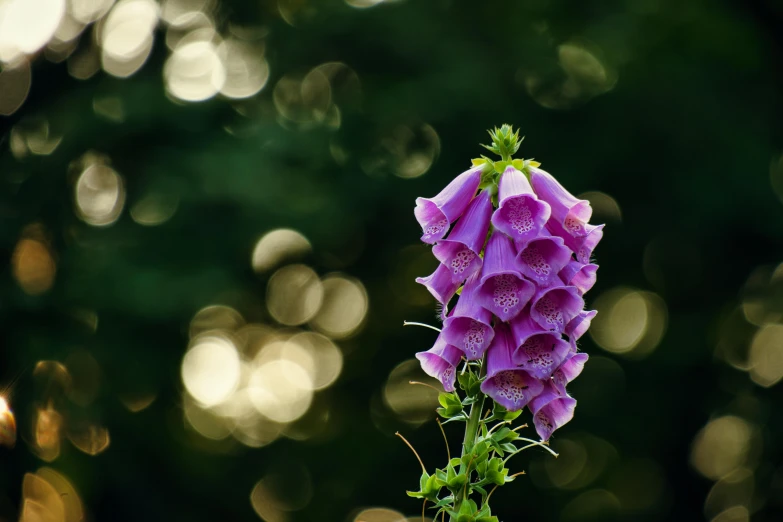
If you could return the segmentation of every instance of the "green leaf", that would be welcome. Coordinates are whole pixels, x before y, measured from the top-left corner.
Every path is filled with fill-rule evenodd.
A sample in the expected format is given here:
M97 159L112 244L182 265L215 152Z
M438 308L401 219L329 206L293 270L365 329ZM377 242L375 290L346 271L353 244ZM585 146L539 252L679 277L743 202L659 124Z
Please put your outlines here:
M436 508L441 508L452 504L454 500L454 496L453 495L449 495L439 500L434 506Z

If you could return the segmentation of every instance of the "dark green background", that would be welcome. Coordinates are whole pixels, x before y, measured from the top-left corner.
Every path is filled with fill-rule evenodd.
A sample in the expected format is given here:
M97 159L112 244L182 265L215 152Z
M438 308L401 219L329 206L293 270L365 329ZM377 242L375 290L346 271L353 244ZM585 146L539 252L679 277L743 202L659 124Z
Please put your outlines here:
M527 135L519 154L539 160L575 194L598 189L617 199L623 221L609 221L595 255L602 269L587 302L618 284L656 292L665 300L670 323L662 342L648 358L631 360L605 353L587 337L582 349L603 359L570 387L580 403L574 420L557 434L562 437L585 432L609 442L618 454L587 487L571 491L540 487L527 476L496 493L492 502L501 520L705 520L704 501L713 483L688 464L692 440L712 416L735 414L755 424L753 522L783 520L783 423L780 385L764 389L714 355L722 326L741 301L744 283L755 267L783 262L783 208L770 183L770 166L783 146L783 4L773 0L731 1L620 0L603 2L407 0L359 10L336 0L302 0L295 28L280 18L274 1L221 0L216 17L220 31L232 23L265 26L270 79L262 93L238 104L247 116L239 115L225 98L199 103L174 103L166 97L161 72L167 53L159 31L151 59L126 81L100 73L85 82L70 78L65 65L36 60L30 97L12 117L0 119L0 136L28 117L44 117L64 140L52 155L14 159L5 140L0 153L0 331L0 384L13 386L12 402L22 434L29 428L36 392L30 369L41 359L64 360L75 347L84 347L99 361L103 376L101 394L90 410L110 431L113 440L107 452L92 458L67 445L53 465L76 485L93 520L258 520L247 499L254 483L269 470L308 468L313 486L313 500L291 520L344 521L361 506L386 506L413 516L421 506L404 492L416 486L420 468L393 431L403 431L430 465L444 463L441 435L432 421L416 429L392 418L371 418L390 370L432 342L431 331L401 328L402 319L432 322L432 302L408 302L391 290L400 275L425 275L434 265L415 266L400 250L416 243L420 232L412 214L414 197L433 195L483 151L487 128L508 122ZM345 368L335 386L317 396L335 415L328 434L308 441L280 440L260 450L207 442L182 425L180 368L190 317L203 306L217 302L237 307L248 320L269 322L263 307L266 280L253 273L249 259L256 238L277 226L299 229L314 245L308 264L321 274L338 269L363 281L370 297L369 315L361 335L345 343ZM271 96L280 77L334 61L350 65L361 81L362 97L343 101L341 128L281 126ZM126 181L127 205L117 224L104 229L82 223L75 215L68 164L90 149L106 154ZM367 176L361 161L387 157L379 143L400 124L415 127L430 124L440 139L440 156L423 177L403 180L384 167ZM27 296L13 279L10 258L23 227L35 220L46 225L59 264L54 288L40 297ZM604 507L565 514L564 507L587 489L602 488L622 498L623 474L641 457L656 462L664 485L654 504L640 511ZM581 98L557 98L566 75L558 63L557 46L569 42L586 45L617 80L602 94L587 80ZM13 450L0 448L0 518L15 519L23 474L43 465L21 440ZM131 220L126 209L144 189L159 182L175 187L181 201L173 219L158 227L141 227ZM143 412L131 415L116 398L126 383L145 383L158 391L157 400ZM92 112L94 96L118 96L125 105L126 121L113 124ZM526 90L524 77L540 77L546 94L563 105L548 109ZM67 315L72 308L94 309L101 321L95 334ZM755 331L740 316L730 342L742 352ZM658 244L652 279L642 270L646 246ZM349 155L343 166L335 163L329 143L338 143ZM526 463L540 455L520 457L517 466L531 473L543 469ZM242 128L241 139L225 132L225 127ZM600 378L608 366L614 379ZM454 447L460 435L451 424Z

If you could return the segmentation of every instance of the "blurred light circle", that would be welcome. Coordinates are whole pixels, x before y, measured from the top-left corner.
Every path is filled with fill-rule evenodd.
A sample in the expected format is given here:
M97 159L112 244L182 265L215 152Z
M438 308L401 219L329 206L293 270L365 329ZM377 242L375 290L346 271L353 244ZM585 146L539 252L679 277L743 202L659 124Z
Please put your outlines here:
M217 405L227 399L238 388L240 377L241 365L238 353L233 343L225 337L213 335L204 335L193 340L190 348L183 358L181 372L183 382L189 394L200 403L205 406Z
M312 332L303 332L292 337L284 344L283 353L283 358L290 358L289 350L291 346L296 346L305 351L308 355L312 362L312 386L314 390L324 389L334 383L342 371L343 357L341 350L325 336Z
M725 476L746 463L748 456L753 428L748 422L739 417L730 415L713 419L703 428L699 432L694 439L691 451L691 464L703 475L712 480L717 480Z
M647 355L657 347L666 330L667 316L665 303L657 294L622 287L618 287L605 292L597 298L594 305L598 312L589 331L595 342L609 352L620 354L632 354L638 358Z
M133 220L137 223L144 226L156 226L164 223L170 219L176 211L179 203L177 196L162 192L151 192L145 195L132 206L130 210L130 214Z
M258 411L272 421L283 423L292 422L305 414L311 403L313 383L311 378L306 369L291 360L279 359L265 363L253 371L248 382L248 390L251 400Z
M10 116L20 108L28 96L31 84L31 68L28 59L23 59L11 66L5 65L0 73L0 111L0 116ZM2 56L0 53L0 60Z
M300 233L294 230L288 229L277 229L269 232L259 239L254 248L251 261L253 268L256 272L262 272L270 269L277 265L284 260L302 256L310 252L311 248L310 242Z
M113 5L114 0L70 0L68 5L69 9L68 14L77 21L83 24L87 24L96 21L105 15Z
M110 167L100 164L93 164L86 169L77 180L75 191L75 196L78 216L86 223L97 226L106 226L115 222L119 217L123 209L125 198L125 191L121 177Z
M31 238L22 238L17 244L12 255L12 272L22 290L29 295L39 295L49 290L54 283L56 271L56 263L48 247L44 242Z
M777 324L768 324L759 329L752 341L750 351L750 375L754 382L763 387L771 387L780 381L783 377L783 325Z
M361 282L338 275L329 275L322 280L324 296L322 305L316 316L309 322L313 327L331 338L339 339L348 337L358 329L367 314L368 304L367 292Z
M178 25L186 21L189 17L199 13L203 13L209 6L212 0L164 0L162 5L161 18L167 23L171 25Z
M184 416L189 425L201 435L206 438L214 440L223 440L230 436L231 432L227 424L226 419L220 417L213 412L202 407L196 404L191 400L186 400L184 407Z
M7 0L0 4L0 60L7 61L14 56L14 51L19 51L26 54L34 53L43 47L53 36L65 12L65 0Z
M254 487L250 496L251 505L261 519L267 522L274 522L288 519L286 513L301 510L308 505L313 495L313 490L309 472L304 466L294 463L279 471L274 471L259 481Z
M203 332L211 330L219 330L231 332L241 327L245 324L245 320L239 312L233 308L223 305L210 305L199 310L190 321L189 334L191 338Z
M219 92L228 98L237 99L248 98L260 92L267 82L269 75L268 63L263 57L261 49L255 49L250 45L237 40L230 39L222 42L218 48L218 53L221 58L226 71L226 80Z
M328 79L322 72L315 68L302 77L290 74L281 78L275 86L273 93L274 104L280 115L288 120L299 123L321 122L327 116L331 103L331 86Z
M423 382L439 389L442 388L440 382L426 375L421 369L419 361L415 359L410 359L401 363L391 371L383 390L383 397L386 405L404 421L414 423L420 423L432 418L435 409L438 405L438 392L434 389L427 386L413 385L411 381Z
M168 91L175 97L185 101L196 102L206 100L214 96L222 89L226 79L226 72L224 66L219 57L215 45L209 41L195 41L178 45L164 66L164 77Z
M142 54L148 54L153 37L152 33L157 23L158 17L158 6L153 0L121 0L111 11L107 17L101 31L101 44L103 53L109 58L118 61L127 62Z
M65 511L63 522L82 522L84 519L84 510L82 502L78 493L74 487L66 477L48 467L42 467L37 470L36 474L51 485L56 490L63 502Z
M105 52L101 53L101 66L106 73L119 78L127 78L139 70L144 64L151 54L153 43L151 35L143 44L137 54L120 58Z
M323 287L317 274L310 268L304 265L289 265L278 270L270 278L267 288L266 301L269 312L275 320L282 324L291 326L305 323L317 313L323 300Z
M357 8L368 8L373 7L382 3L387 0L345 0L346 4L352 7Z

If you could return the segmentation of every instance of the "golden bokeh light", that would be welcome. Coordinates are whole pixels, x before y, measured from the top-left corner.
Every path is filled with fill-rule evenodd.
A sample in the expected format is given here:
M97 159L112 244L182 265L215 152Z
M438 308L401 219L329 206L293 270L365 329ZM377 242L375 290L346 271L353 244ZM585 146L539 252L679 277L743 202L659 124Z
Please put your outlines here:
M98 163L90 165L82 172L77 181L75 189L75 199L78 217L88 224L96 226L107 226L116 222L123 210L125 199L125 188L121 177L111 168L103 164Z
M192 338L202 333L212 330L220 330L228 332L232 332L244 326L245 321L241 314L233 308L223 305L210 305L199 310L191 320L189 327L189 336Z
M45 230L38 224L30 224L22 232L21 238L14 248L11 261L13 275L19 285L25 293L32 296L43 294L53 286L57 269L57 265L46 238Z
M152 0L121 0L111 9L100 30L101 58L102 67L109 74L122 78L127 77L136 72L145 63L151 52L154 38L153 33L158 21L158 4Z
M289 74L282 77L275 86L273 92L273 100L278 113L285 119L298 124L306 124L324 121L332 104L331 86L327 77L320 70L314 69L303 76Z
M122 123L125 119L125 111L123 102L121 98L114 96L108 96L104 97L97 97L93 99L93 110L95 114L115 123Z
M285 343L280 357L293 359L291 351L296 347L304 351L312 362L310 374L313 390L320 390L328 387L336 381L342 371L343 363L343 355L341 351L334 343L324 336L313 332L303 332L293 336Z
M0 74L0 90L3 94L0 97L0 116L10 116L23 104L26 99L30 89L31 83L31 69L29 61L25 58L21 58L13 64L4 66Z
M302 324L313 318L320 308L323 300L323 286L317 274L307 266L299 264L286 266L278 270L270 277L267 287L266 302L269 313L275 320L284 325L293 326Z
M323 302L319 311L310 322L311 326L322 333L334 339L344 339L356 333L364 320L368 310L368 297L363 285L357 280L337 274L325 276L322 281L323 289Z
M438 389L442 388L440 382L426 375L421 369L419 362L415 359L410 359L401 363L391 371L383 390L383 398L386 405L402 420L414 424L422 423L432 418L438 405L438 392L434 389L427 386L409 384L411 380L428 384Z
M192 341L189 349L182 360L181 373L182 379L186 389L191 396L204 406L213 406L226 400L237 388L239 384L241 366L237 350L231 339L223 335L207 333L196 337Z
M61 494L52 484L41 475L26 472L23 479L22 490L23 503L19 520L23 522L64 522L66 518L66 507Z
M17 430L15 417L9 406L5 397L0 396L0 446L6 446L12 448L15 446L17 435Z
M431 167L440 153L440 140L436 131L427 123L417 125L398 125L385 132L367 155L361 159L360 166L367 175L374 177L382 175L389 171L399 177L406 179L416 178L426 173Z
M593 210L592 220L599 223L608 222L622 222L622 214L618 203L613 197L603 192L597 191L590 191L582 194L577 197L588 200Z
M750 522L750 512L746 506L734 506L724 511L712 519L711 522Z
M212 7L215 1L211 0L163 0L161 11L161 19L170 25L177 26L185 24L194 16L200 13L203 13Z
M313 488L308 470L302 465L290 462L284 470L274 471L264 477L255 484L250 494L251 505L260 518L267 522L283 521L289 519L288 513L298 511L306 507L311 501L313 494Z
M218 53L218 49L212 41L208 40L187 41L183 39L177 46L164 65L163 73L167 91L174 97L180 100L190 102L198 102L212 98L221 91L226 81L226 71Z
M65 12L65 0L6 0L0 4L0 62L10 63L16 61L21 55L34 53L46 45L54 34Z
M280 423L292 422L304 415L310 406L313 395L313 382L307 369L295 361L283 358L265 362L253 371L249 379L248 390L250 398L255 408L268 419Z
M356 515L352 522L406 522L407 518L401 513L387 508L376 507L372 508L364 509ZM417 519L420 520L421 516Z
M249 44L235 39L226 39L218 46L217 52L222 61L225 68L226 76L225 81L219 91L223 96L233 99L242 99L250 97L261 91L268 81L269 75L269 66L263 55L263 49L255 48Z
M311 252L311 244L302 234L294 230L281 228L273 230L267 233L258 240L254 248L252 255L251 262L253 269L257 272L263 272L271 269L278 265L283 261L299 258Z
M137 223L144 226L157 226L162 224L172 218L178 207L179 199L176 195L163 192L148 192L131 207L130 212L131 218Z
M184 406L184 416L189 426L202 436L208 439L215 440L223 440L231 436L230 421L218 415L213 411L204 408L197 404L191 399L186 399Z
M594 306L598 311L590 329L591 336L596 343L609 352L637 357L644 357L653 351L659 344L666 330L668 318L665 302L655 293L622 287L618 287L602 293L596 300Z
M711 420L695 437L691 450L690 462L702 475L713 480L718 480L746 464L751 445L751 440L753 433L753 426L743 419L738 417L729 415Z
M11 150L14 156L18 159L25 157L30 153L37 155L44 156L52 154L57 148L62 140L63 136L53 134L50 129L49 123L46 119L40 118L25 118L18 124L12 128L10 138Z
M751 378L757 384L763 387L770 387L778 383L783 377L783 325L777 324L768 324L759 329L753 339L751 344L749 361Z
M33 370L33 375L40 389L41 394L46 400L60 397L69 394L72 384L72 378L66 367L61 362L50 360L43 360L37 362Z
M60 455L63 425L64 420L61 414L54 409L50 402L46 408L40 407L36 408L34 420L34 450L38 457L47 462L52 462Z
M346 4L352 7L361 9L373 7L382 4L388 0L345 0Z
M738 469L718 480L711 489L705 501L704 510L706 518L710 519L731 508L737 506L750 506L753 501L755 490L755 483L754 474L752 470L748 468L738 468Z
M68 14L75 20L83 24L88 24L98 20L104 16L114 4L115 0L68 0Z
M563 455L568 455L568 458L552 459L547 455L532 461L529 473L532 481L538 486L544 488L555 488L569 490L576 490L585 488L595 481L611 466L619 459L618 451L608 442L602 439L586 433L576 433L557 438L557 451Z
M67 436L70 442L79 450L88 455L94 456L98 455L107 449L110 444L110 434L106 427L95 424L90 424L80 429L68 429Z
M85 518L83 503L77 491L67 478L51 468L46 467L42 467L35 474L46 482L56 490L63 502L64 514L64 519L60 522L82 522Z

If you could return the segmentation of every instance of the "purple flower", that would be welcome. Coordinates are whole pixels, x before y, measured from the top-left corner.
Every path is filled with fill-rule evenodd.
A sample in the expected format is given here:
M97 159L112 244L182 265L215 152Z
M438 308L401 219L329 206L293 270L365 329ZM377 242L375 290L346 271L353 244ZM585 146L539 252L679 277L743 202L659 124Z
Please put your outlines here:
M423 230L422 241L432 244L441 239L446 233L451 223L463 214L473 198L480 183L482 167L478 166L464 172L458 176L442 190L439 194L432 198L417 198L414 213L416 218Z
M559 224L571 235L575 237L582 237L587 235L585 227L591 216L592 210L589 201L576 198L569 192L553 177L545 171L530 167L532 185L538 197L549 204L552 218Z
M550 216L550 209L548 204L538 199L525 175L510 165L505 170L499 181L499 207L492 217L492 224L517 242L526 242L538 235Z
M440 380L446 393L455 391L456 369L463 355L461 351L455 347L446 343L442 335L438 336L433 347L426 351L417 353L416 358L420 361L422 369L430 376Z
M586 264L590 263L590 259L593 251L602 238L604 225L585 225L585 235L582 237L574 237L567 232L563 227L551 218L547 223L546 228L553 234L563 238L566 246L574 252L577 260L581 263Z
M491 312L503 321L507 322L513 318L523 309L535 292L535 286L529 281L524 279L516 267L514 245L511 239L501 232L496 230L492 234L486 245L480 287L477 293L477 298L483 307Z
M571 341L575 341L582 337L590 327L592 319L596 316L597 312L595 309L590 311L582 311L567 324L565 331Z
M461 282L481 268L482 260L480 256L486 237L492 212L491 193L485 189L472 201L465 213L456 224L446 240L439 241L433 248L433 253L435 257L451 270L453 281Z
M569 356L552 375L552 383L561 395L566 395L566 385L575 379L581 373L588 358L586 353L572 353Z
M570 321L577 316L584 306L584 301L574 286L559 286L540 290L533 300L530 313L531 318L545 330L562 333Z
M460 286L460 282L453 282L451 275L451 271L444 265L440 264L430 276L416 278L416 282L424 285L440 304L445 308Z
M495 336L487 354L487 375L481 386L481 391L492 398L496 402L510 411L517 411L522 409L530 400L541 392L543 388L543 384L523 369L514 364L512 357L513 342L509 328L505 323L499 323L495 328Z
M575 286L581 294L588 292L594 285L597 279L597 275L598 265L594 264L584 264L574 260L570 260L566 266L559 273L560 277L565 284Z
M534 398L530 403L530 408L533 415L533 420L536 431L543 441L548 440L556 429L560 428L572 419L576 405L576 400L569 396L560 394L551 381L548 381L541 393Z
M516 260L522 274L534 281L540 286L544 287L556 282L560 282L557 275L568 263L571 258L571 251L565 247L563 239L556 236L543 235L531 240L521 248L517 256Z
M550 378L553 373L570 354L571 347L559 334L541 331L541 327L530 319L529 310L525 310L515 321L510 323L513 345L517 347L512 353L512 361L521 368L526 370L533 377L544 380Z
M446 318L441 335L447 343L455 346L464 352L468 360L477 360L482 358L493 338L494 332L491 326L491 313L480 305L476 295L479 283L479 274L475 274L466 281L461 294L450 316Z

